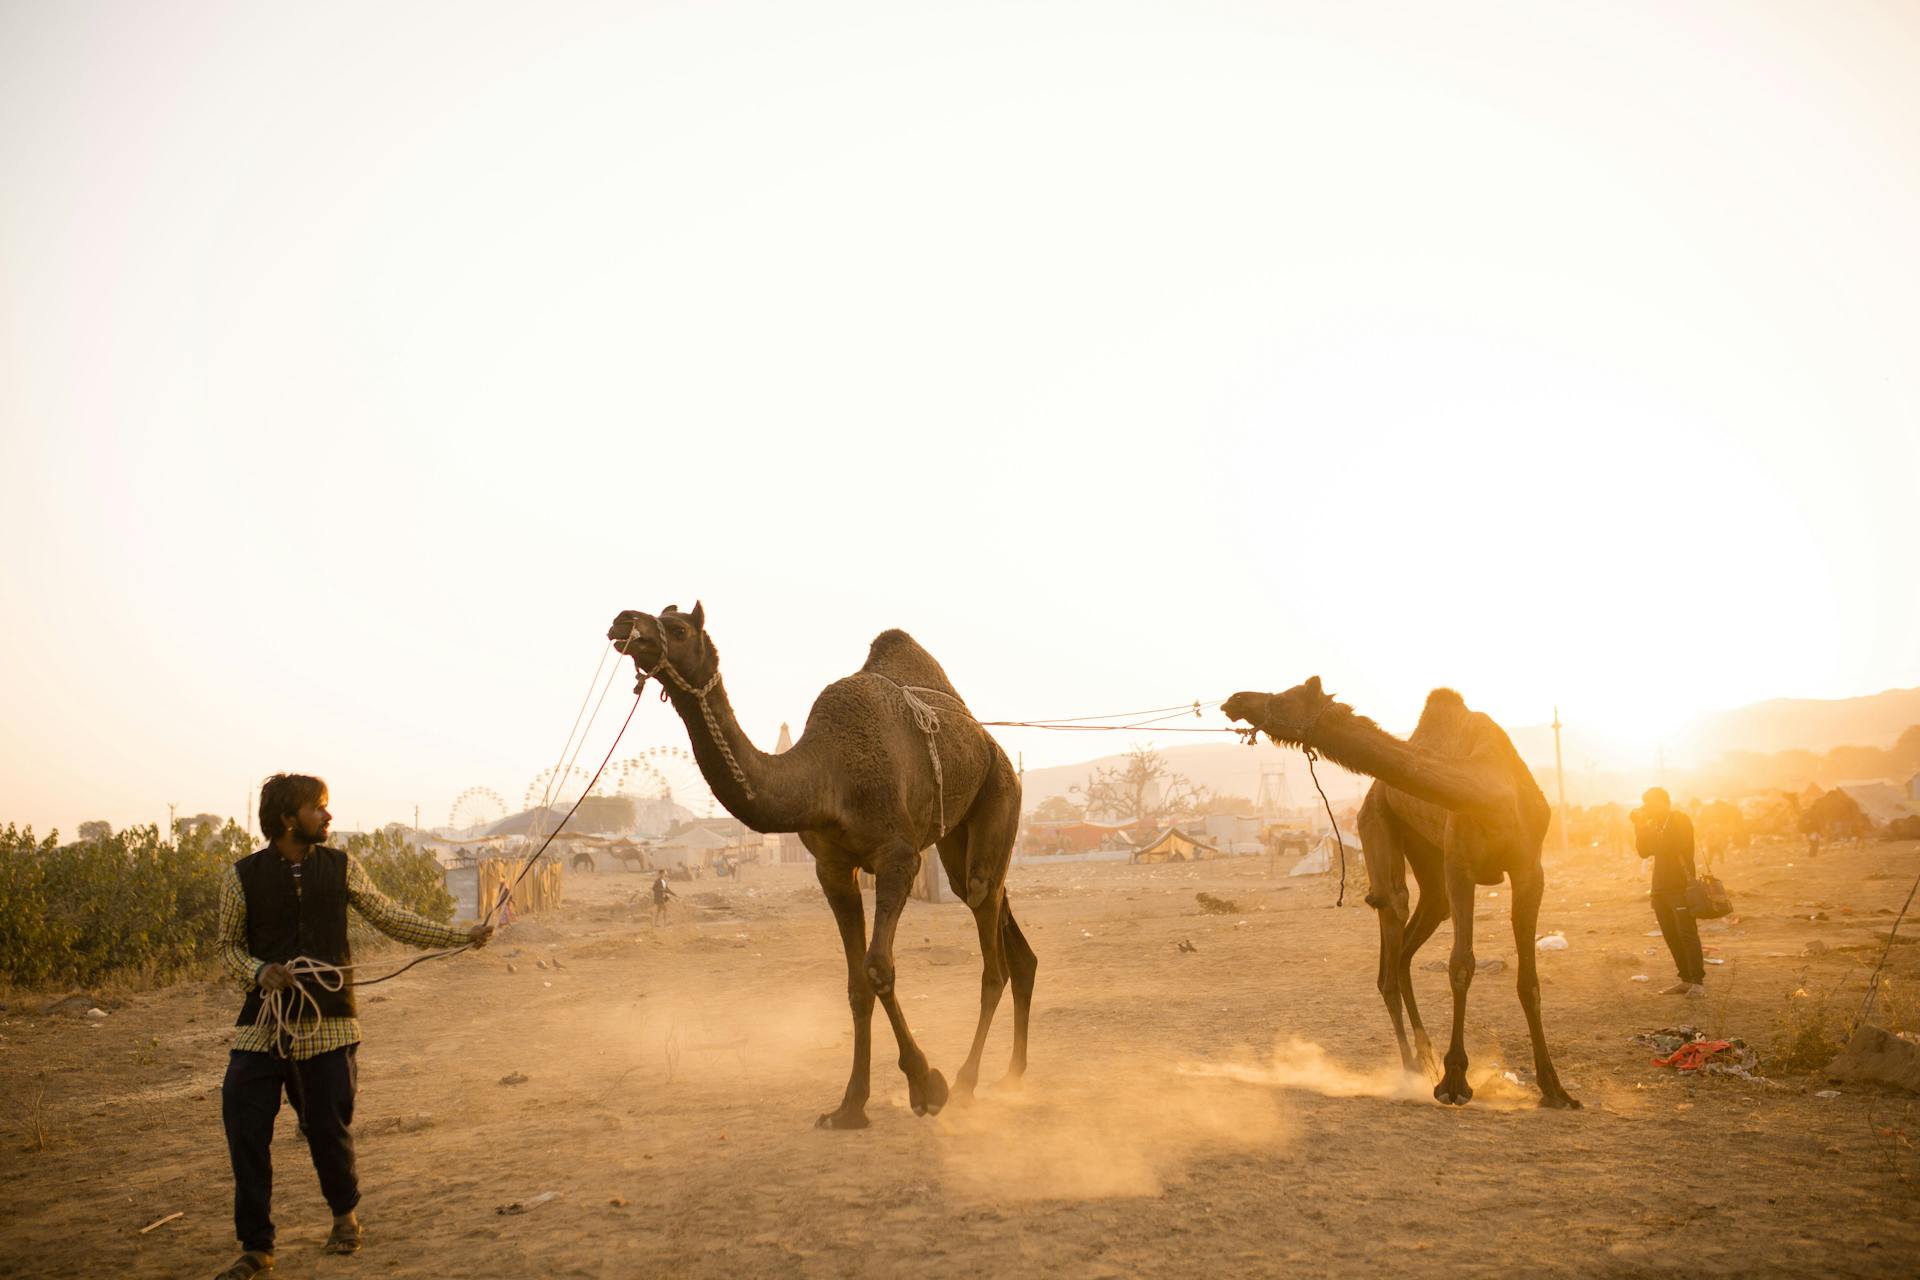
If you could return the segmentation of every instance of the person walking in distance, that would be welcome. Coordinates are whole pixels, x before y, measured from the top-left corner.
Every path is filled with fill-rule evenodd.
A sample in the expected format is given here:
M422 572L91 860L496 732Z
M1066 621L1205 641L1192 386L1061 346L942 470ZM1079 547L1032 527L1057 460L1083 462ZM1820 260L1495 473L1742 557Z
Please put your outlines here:
M653 925L657 928L663 923L668 901L676 896L668 885L665 871L660 869L652 886L653 914Z
M349 907L386 936L420 948L481 947L494 932L487 923L462 930L441 925L394 903L379 890L356 858L324 844L331 820L326 783L317 777L277 773L263 784L258 812L268 845L229 867L219 888L218 921L221 960L245 992L222 1090L222 1117L235 1181L234 1218L242 1254L215 1280L246 1280L274 1267L275 1227L270 1215L272 1180L270 1147L283 1091L294 1108L334 1222L324 1252L345 1255L359 1250L362 1232L355 1211L360 1195L351 1133L361 1032L351 980L336 988L296 977L287 963L299 956L346 969L352 965L348 933ZM280 993L286 1022L261 1017L263 1006L270 993Z
M1643 806L1632 812L1636 850L1642 859L1652 859L1651 900L1660 930L1676 965L1679 981L1661 993L1704 998L1704 960L1696 922L1686 899L1687 886L1695 878L1694 829L1688 815L1673 810L1668 792L1655 786L1643 794Z

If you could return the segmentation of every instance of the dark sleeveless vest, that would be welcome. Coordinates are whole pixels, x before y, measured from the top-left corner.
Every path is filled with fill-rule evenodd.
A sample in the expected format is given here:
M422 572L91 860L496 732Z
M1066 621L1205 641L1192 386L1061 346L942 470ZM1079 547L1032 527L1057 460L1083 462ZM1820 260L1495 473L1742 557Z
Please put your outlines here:
M301 955L343 966L351 963L347 924L347 857L343 852L319 846L308 852L297 887L289 862L270 846L234 863L245 898L248 953L268 963L283 963ZM315 997L324 1018L345 1018L357 1016L351 983L332 993L310 982L304 986ZM257 986L249 991L235 1025L249 1025L257 1019L263 997Z

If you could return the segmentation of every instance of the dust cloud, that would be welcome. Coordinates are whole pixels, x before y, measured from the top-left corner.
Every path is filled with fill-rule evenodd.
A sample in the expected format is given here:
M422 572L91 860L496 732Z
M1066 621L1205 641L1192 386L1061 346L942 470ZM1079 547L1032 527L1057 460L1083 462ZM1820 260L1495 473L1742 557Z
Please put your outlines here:
M1266 1062L1254 1061L1248 1053L1230 1062L1183 1061L1176 1070L1183 1076L1297 1090L1335 1099L1366 1098L1440 1105L1433 1100L1433 1080L1390 1063L1372 1069L1357 1069L1331 1061L1322 1046L1293 1036L1277 1043ZM1480 1058L1468 1069L1468 1080L1475 1092L1474 1106L1501 1110L1534 1105L1538 1095L1505 1070L1497 1058Z
M1030 1087L1018 1093L985 1092L973 1105L950 1107L939 1116L943 1169L950 1184L958 1193L991 1199L1088 1199L1153 1196L1180 1180L1191 1163L1214 1155L1276 1147L1292 1133L1279 1099L1221 1080L1182 1078L1159 1066L1109 1064L1082 1069L1071 1086Z

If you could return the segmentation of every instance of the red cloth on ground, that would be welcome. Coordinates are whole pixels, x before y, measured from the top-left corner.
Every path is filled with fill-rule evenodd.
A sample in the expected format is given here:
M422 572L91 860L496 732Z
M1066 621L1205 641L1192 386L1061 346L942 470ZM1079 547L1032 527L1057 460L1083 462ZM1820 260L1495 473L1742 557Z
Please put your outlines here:
M1732 1043L1724 1040L1702 1040L1683 1045L1667 1058L1652 1058L1652 1065L1665 1067L1670 1066L1682 1071L1691 1071L1700 1069L1717 1054L1732 1047Z

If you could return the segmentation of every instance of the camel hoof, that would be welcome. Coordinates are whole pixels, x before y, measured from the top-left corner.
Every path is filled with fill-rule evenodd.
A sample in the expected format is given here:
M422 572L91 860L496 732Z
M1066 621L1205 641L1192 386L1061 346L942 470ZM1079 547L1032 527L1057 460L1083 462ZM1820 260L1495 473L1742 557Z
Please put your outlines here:
M1437 1101L1449 1106L1463 1106L1470 1102L1473 1096L1473 1090L1464 1079L1453 1081L1449 1079L1444 1079L1434 1088L1433 1095Z
M949 1101L949 1090L947 1082L938 1070L929 1068L923 1086L914 1092L917 1096L910 1099L915 1115L933 1115L938 1113Z
M1540 1104L1544 1108L1563 1110L1579 1110L1584 1108L1581 1103L1563 1091L1558 1091L1553 1093L1543 1093Z
M852 1109L843 1106L840 1110L820 1115L816 1122L816 1128L822 1130L854 1130L867 1128L870 1123L862 1108Z

